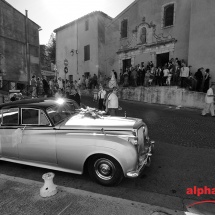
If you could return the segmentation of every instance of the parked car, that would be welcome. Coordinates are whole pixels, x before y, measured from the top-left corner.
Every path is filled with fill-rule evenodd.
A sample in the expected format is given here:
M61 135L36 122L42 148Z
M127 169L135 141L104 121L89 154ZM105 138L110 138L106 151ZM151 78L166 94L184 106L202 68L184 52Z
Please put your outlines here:
M110 186L119 184L124 177L134 178L139 176L144 168L150 164L154 142L149 139L147 126L141 119L125 117L118 117L106 116L97 110L90 108L83 109L79 107L75 101L67 99L29 99L11 102L0 105L0 119L1 123L0 130L0 160L2 160L39 167L62 171L71 173L82 174L86 168L93 180L103 185Z

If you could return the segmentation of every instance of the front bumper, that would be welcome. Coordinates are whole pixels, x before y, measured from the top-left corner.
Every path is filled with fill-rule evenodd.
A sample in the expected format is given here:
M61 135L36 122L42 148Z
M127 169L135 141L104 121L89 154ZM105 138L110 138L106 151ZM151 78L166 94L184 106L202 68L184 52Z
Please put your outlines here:
M146 166L150 166L151 161L151 157L154 150L154 147L155 141L149 140L149 146L147 151L144 156L144 158L139 165L137 169L137 170L127 172L126 175L129 178L135 178L139 176L142 172Z

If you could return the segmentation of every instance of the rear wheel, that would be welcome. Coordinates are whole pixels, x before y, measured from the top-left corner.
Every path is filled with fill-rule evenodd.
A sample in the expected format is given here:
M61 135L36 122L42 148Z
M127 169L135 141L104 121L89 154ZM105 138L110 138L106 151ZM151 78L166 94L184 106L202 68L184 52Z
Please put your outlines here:
M89 174L93 180L102 185L107 186L111 186L119 184L122 181L123 177L123 172L121 167L119 163L113 158L109 156L105 155L96 155L98 156L94 156L89 160L88 164L88 168Z

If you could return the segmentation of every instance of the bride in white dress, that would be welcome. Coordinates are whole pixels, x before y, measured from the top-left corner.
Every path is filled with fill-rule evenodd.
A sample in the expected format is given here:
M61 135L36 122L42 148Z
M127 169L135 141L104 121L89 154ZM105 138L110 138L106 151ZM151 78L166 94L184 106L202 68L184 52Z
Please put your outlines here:
M111 88L116 87L117 87L117 82L114 72L114 70L112 70L111 73L111 78L109 82L109 88L113 89Z

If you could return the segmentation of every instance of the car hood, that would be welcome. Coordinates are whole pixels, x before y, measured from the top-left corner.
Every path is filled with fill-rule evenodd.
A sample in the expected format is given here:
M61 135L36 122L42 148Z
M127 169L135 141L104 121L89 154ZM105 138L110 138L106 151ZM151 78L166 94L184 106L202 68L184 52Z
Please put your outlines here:
M73 128L73 127L77 129L77 128L90 129L94 129L98 128L99 129L103 128L107 130L117 129L118 130L131 130L137 128L141 125L144 124L142 120L142 119L127 117L122 117L104 116L94 117L90 116L90 117L84 115L78 114L76 114L70 118L60 126L62 129Z

